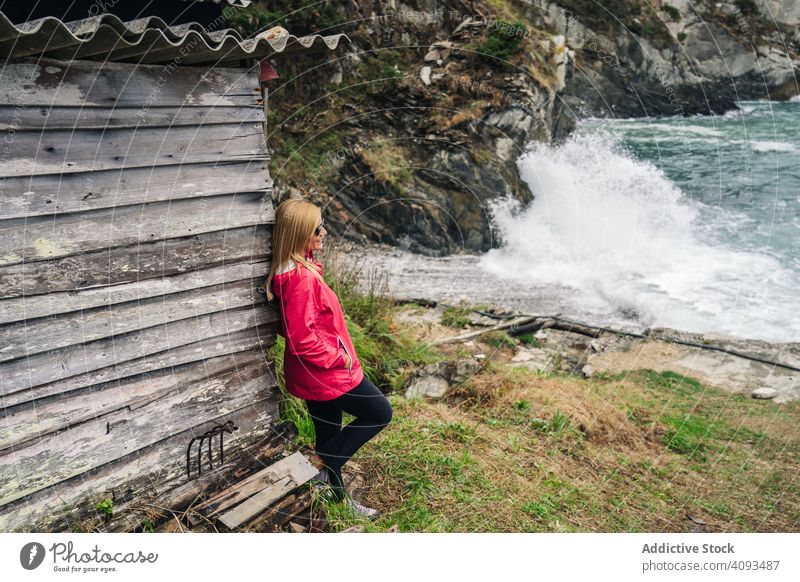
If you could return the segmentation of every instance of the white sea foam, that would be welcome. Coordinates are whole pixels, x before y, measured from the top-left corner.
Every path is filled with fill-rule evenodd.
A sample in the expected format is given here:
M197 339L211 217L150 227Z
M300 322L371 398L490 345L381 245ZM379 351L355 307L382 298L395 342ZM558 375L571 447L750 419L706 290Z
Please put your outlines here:
M696 125L674 124L648 124L648 129L663 131L685 133L711 137L718 137L722 135L720 131L714 128Z
M701 144L706 146L709 144L715 144L718 146L724 146L726 143L719 139L710 137L689 137L679 134L667 134L656 135L637 135L629 134L625 137L625 141L630 143L657 144L674 144L676 143L685 145L692 144Z
M722 116L723 118L728 119L742 117L746 116L752 113L756 110L755 106L744 105L740 105L739 108L727 111Z
M619 138L609 134L583 134L579 132L558 149L536 143L518 162L521 174L537 198L524 210L508 200L497 204L492 213L505 245L484 255L480 265L489 273L539 288L562 289L567 311L636 314L642 324L703 332L713 331L752 338L800 341L800 302L794 290L800 286L799 277L770 255L728 248L720 242L706 240L703 234L709 230L702 220L708 208L690 200L652 164L634 160L619 147Z
M753 150L761 152L790 152L797 151L797 146L790 143L773 141L762 141L750 140L750 145Z
M697 125L686 124L682 122L676 123L661 123L657 121L648 122L641 119L633 119L629 120L616 120L608 125L624 129L629 128L633 128L642 131L662 132L687 134L691 134L708 137L719 137L723 134L718 130L714 128Z

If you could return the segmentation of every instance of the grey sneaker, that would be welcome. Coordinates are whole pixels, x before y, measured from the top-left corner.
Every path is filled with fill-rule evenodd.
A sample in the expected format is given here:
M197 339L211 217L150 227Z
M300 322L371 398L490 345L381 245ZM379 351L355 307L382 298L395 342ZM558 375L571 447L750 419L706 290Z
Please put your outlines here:
M314 485L330 485L330 476L327 469L323 467L316 476L311 479L311 483Z
M368 518L372 520L376 519L380 514L378 510L364 506L357 501L349 497L348 496L345 502L346 506L353 510L357 514Z

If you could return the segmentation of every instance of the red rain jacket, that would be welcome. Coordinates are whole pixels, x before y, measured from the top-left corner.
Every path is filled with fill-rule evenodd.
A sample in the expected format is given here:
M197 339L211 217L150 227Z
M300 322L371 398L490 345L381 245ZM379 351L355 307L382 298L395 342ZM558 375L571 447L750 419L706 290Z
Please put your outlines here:
M341 306L336 295L328 285L321 281L302 264L298 264L297 268L275 275L272 282L272 291L278 300L280 317L279 332L286 340L284 355L284 372L286 389L293 395L304 400L330 400L350 391L362 381L364 374L347 329ZM351 357L351 367L347 369L345 353ZM321 268L310 253L306 258Z

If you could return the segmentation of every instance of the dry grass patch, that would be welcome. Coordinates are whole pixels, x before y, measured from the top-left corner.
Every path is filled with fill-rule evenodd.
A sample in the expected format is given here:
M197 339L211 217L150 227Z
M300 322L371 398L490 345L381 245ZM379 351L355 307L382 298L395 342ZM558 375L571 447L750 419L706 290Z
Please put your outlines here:
M410 179L412 174L411 161L407 151L393 141L378 141L357 153L370 169L377 181L400 187L407 183Z

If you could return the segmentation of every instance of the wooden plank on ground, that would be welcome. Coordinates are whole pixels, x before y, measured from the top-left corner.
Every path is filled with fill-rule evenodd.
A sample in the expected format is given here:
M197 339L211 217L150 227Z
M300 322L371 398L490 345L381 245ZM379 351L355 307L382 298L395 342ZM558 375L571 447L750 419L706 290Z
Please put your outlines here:
M261 192L271 190L272 184L265 161L253 162L223 163L205 162L152 167L104 170L93 172L54 174L35 176L6 177L0 193L0 219L27 218L126 206L130 205L242 192Z
M212 519L230 511L236 506L273 485L284 479L289 479L288 483L293 484L289 490L303 484L315 476L318 471L301 452L297 451L266 468L237 483L194 508L198 515L193 518L192 524L199 523L201 518Z
M291 520L301 524L305 527L311 526L309 517L312 503L312 491L307 487L306 489L298 489L271 505L268 509L246 524L240 531L249 532L264 532L277 531L287 522Z
M297 487L289 475L281 478L238 506L218 518L218 521L230 530L234 530L238 528L249 520L254 518L266 510L274 503L289 493Z
M301 453L297 452L278 463L285 463L280 469L280 473L276 468L272 474L278 473L279 478L249 497L245 500L219 516L218 520L229 529L233 530L250 520L256 517L276 501L312 478L318 473L316 469Z
M265 159L263 125L259 123L214 124L206 126L180 126L168 128L109 129L80 129L74 132L53 131L37 132L16 132L4 159L3 170L5 176L26 176L100 171L121 168L146 168L187 163L261 160Z
M84 253L80 255L0 267L0 297L6 298L67 291L72 292L87 288L143 281L147 279L167 276L188 271L248 260L265 259L271 252L271 237L272 227L268 225L256 225L206 233L193 236L139 243L133 247L112 247Z
M0 266L25 262L46 260L89 252L111 247L128 246L134 255L137 251L136 245L161 239L178 238L205 233L274 222L274 213L271 199L259 193L238 193L238 194L138 205L65 215L54 218L13 219L0 222L0 246L4 253L0 258Z
M6 396L47 384L54 384L50 387L55 390L56 382L90 372L116 366L140 366L135 362L154 354L158 354L207 339L274 322L276 318L275 310L266 308L261 304L238 309L227 310L135 331L123 336L111 337L50 352L46 352L0 364L0 377L4 378L0 386L0 393ZM28 394L21 397L25 401L29 399ZM36 391L40 397L44 395L41 391ZM195 347L186 349L203 349Z
M74 60L68 62L47 58L30 58L6 63L0 72L0 103L28 107L50 106L117 107L131 107L138 110L153 106L255 106L259 97L257 71L240 68L220 68L212 66L176 67L169 71L165 67L141 64Z

